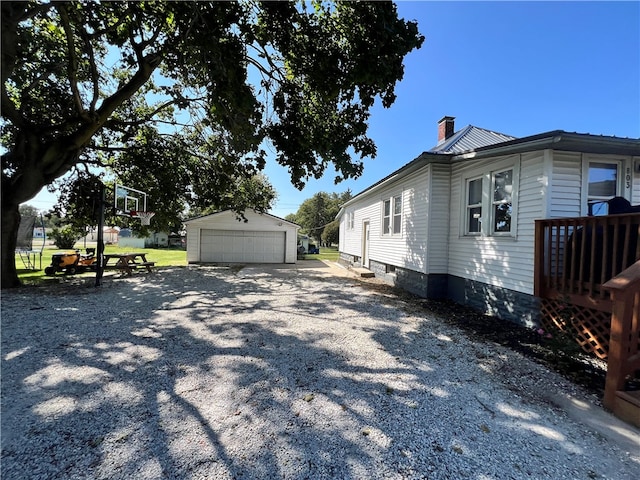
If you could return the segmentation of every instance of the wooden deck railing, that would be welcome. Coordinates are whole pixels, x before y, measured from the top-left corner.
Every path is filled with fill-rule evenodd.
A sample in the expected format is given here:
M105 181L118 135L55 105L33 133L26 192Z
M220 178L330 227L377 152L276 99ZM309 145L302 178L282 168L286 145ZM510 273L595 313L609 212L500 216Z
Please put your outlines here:
M640 336L640 260L604 284L603 288L610 291L613 307L609 345L608 365L603 404L617 415L640 427L640 392L625 393L625 384L627 377L640 370L639 340Z
M610 312L612 307L610 297L607 291L602 285L640 259L640 213L587 217L536 220L535 235L535 272L534 283L535 295L541 298L562 298L573 304Z

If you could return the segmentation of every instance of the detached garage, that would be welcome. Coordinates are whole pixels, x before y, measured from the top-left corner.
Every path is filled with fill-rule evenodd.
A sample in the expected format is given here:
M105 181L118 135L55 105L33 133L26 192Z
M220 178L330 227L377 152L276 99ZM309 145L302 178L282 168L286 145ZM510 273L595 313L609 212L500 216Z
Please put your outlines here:
M293 223L269 214L261 214L250 211L243 213L248 221L239 220L233 211L225 211L185 221L187 236L187 262L192 263L295 263L297 258L297 233L299 226Z

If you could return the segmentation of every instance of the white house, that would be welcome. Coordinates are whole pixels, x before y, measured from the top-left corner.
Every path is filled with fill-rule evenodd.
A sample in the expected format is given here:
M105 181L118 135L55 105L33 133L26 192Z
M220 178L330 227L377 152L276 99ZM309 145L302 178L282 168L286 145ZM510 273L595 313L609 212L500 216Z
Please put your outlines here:
M187 262L192 263L297 263L297 233L300 227L293 223L278 217L265 213L260 214L253 211L244 211L245 221L232 211L224 211L188 220L185 223L187 235Z
M130 228L120 229L117 239L117 242L120 247L125 247L142 249L149 247L169 247L169 234L166 232L152 232L146 237L140 237L134 236Z
M346 202L336 217L340 220L340 261L370 269L379 277L426 298L450 298L459 303L468 304L486 312L528 324L537 323L538 301L534 296L534 241L535 219L586 216L595 202L621 196L633 204L640 204L640 140L616 137L553 131L522 138L517 138L472 126L454 132L454 117L444 117L439 124L438 144Z

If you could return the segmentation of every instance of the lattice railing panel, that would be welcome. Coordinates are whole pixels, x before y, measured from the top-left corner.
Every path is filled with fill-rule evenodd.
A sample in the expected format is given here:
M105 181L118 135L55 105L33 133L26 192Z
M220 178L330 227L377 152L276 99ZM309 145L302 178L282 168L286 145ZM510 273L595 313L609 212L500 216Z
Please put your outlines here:
M610 313L569 304L565 302L551 299L543 299L541 303L541 320L543 328L548 330L558 329L572 336L585 352L593 354L602 359L606 359L608 354L611 319Z

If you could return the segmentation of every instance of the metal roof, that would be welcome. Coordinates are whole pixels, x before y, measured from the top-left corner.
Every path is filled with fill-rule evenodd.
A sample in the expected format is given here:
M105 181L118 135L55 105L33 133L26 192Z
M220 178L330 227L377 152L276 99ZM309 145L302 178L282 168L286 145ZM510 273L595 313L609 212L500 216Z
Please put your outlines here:
M468 126L456 132L448 139L432 148L429 152L433 153L458 154L470 151L479 148L516 139L515 137L473 126L468 124Z
M545 149L589 153L626 155L640 157L640 139L566 132L562 130L556 130L521 138L513 137L469 125L456 133L444 142L421 155L359 193L343 204L336 218L344 213L344 208L357 200L363 195L373 191L389 182L395 181L417 170L430 163L441 163L448 164L461 161L471 161L494 156L526 152Z

